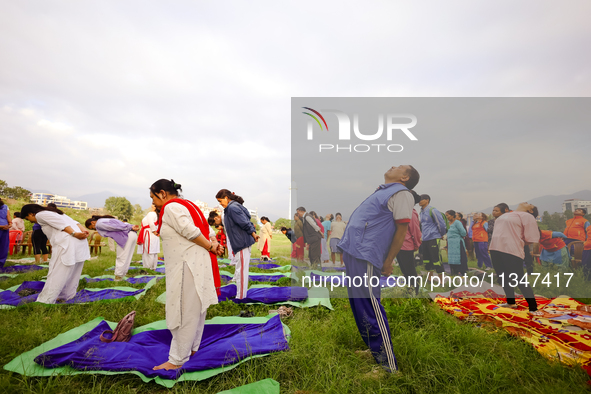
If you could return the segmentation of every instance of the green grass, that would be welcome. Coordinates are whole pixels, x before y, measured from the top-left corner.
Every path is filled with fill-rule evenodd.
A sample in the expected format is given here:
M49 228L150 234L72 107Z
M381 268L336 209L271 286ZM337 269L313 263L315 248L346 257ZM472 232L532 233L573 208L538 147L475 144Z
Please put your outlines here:
M567 393L588 392L587 375L580 367L571 368L545 359L530 345L499 330L486 326L481 328L465 323L442 311L427 299L384 299L400 373L389 376L372 377L372 371L376 365L372 359L354 352L367 349L358 332L347 299L333 299L334 311L321 308L295 309L293 317L283 320L292 330L291 350L248 361L229 371L202 382L185 382L177 384L171 392L214 393L266 378L272 378L280 382L282 393ZM150 289L145 296L136 301L129 299L84 305L64 305L48 306L32 304L9 310L0 310L0 364L4 365L17 356L68 330L99 316L116 322L131 310L136 310L136 327L165 318L165 306L154 301L165 289L164 279ZM58 376L47 378L27 377L1 370L0 375L0 392L15 393L64 393L73 392L96 393L148 393L169 391L154 383L145 384L138 377L131 375L102 376L96 375ZM273 306L258 305L245 307L228 301L208 308L208 317L236 315L246 307L258 316L265 316ZM115 254L104 247L101 257L86 263L83 273L93 276L106 274L105 269L114 265ZM273 256L289 256L290 243L281 233L272 240ZM40 280L47 270L23 274L2 282L0 287L7 288L27 280ZM81 287L111 287L113 283L86 283L81 281ZM281 265L291 262L280 257ZM253 257L261 254L253 247ZM251 272L266 272L252 267Z

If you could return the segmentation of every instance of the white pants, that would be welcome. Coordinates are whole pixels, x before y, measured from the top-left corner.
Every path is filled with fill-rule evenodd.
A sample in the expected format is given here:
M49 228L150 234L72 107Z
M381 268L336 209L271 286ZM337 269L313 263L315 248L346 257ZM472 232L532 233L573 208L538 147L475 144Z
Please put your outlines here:
M234 278L237 288L237 292L236 299L241 299L246 298L246 294L248 289L249 273L249 267L251 252L251 247L243 249L237 253L232 257L232 262L236 267L235 271Z
M137 239L137 234L133 231L128 232L128 238L124 248L122 248L117 244L117 253L115 271L115 276L122 277L126 275L129 269L129 268L135 248Z
M156 253L150 254L146 253L142 253L142 266L145 268L154 270L157 268L158 260L158 254Z
M110 251L114 251L116 250L115 245L115 243L113 239L112 238L108 238L108 246L110 250Z
M37 302L48 304L55 304L57 299L69 300L75 296L84 264L84 262L79 262L73 265L65 266L59 258L54 260L52 255L52 258L49 263L49 268L46 282L42 290L37 299Z
M326 243L326 242L323 238L321 241L321 262L327 261L329 260L329 256L328 249Z
M197 352L200 345L203 333L207 309L202 310L202 304L199 296L196 290L193 276L188 266L184 263L183 272L182 294L180 300L182 317L180 326L171 330L172 338L168 361L172 364L177 365L182 365L188 361L193 351Z

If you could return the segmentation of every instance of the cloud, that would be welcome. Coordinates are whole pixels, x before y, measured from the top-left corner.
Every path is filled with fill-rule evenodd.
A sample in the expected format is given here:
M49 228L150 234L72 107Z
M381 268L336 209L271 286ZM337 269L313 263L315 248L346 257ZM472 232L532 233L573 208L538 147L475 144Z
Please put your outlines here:
M290 97L315 96L587 96L591 88L589 71L591 27L586 20L591 8L588 2L572 2L557 9L553 3L536 1L475 4L454 1L424 5L379 1L360 5L355 2L263 2L257 7L237 1L220 3L113 1L74 3L51 3L25 1L5 3L0 19L0 50L4 54L0 70L0 125L8 147L0 162L3 177L11 184L20 183L73 196L106 190L144 197L146 188L156 179L170 176L187 186L185 196L215 204L214 193L225 186L243 194L245 200L272 216L285 216L290 178Z

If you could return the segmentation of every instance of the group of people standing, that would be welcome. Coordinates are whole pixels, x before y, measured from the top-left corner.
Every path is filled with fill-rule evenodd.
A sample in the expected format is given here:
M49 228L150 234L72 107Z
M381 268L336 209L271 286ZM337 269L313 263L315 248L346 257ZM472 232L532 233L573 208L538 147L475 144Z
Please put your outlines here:
M52 245L52 250L47 280L37 300L43 303L54 303L71 299L75 295L85 260L91 259L87 238L90 230L95 230L102 236L112 238L117 245L115 275L118 280L126 276L136 244L145 268L156 268L160 243L164 252L167 294L166 309L167 326L173 337L168 359L153 369L178 369L198 350L203 332L206 313L209 306L217 303L221 284L217 260L224 252L224 248L217 240L216 234L199 208L193 203L181 197L181 185L172 180L160 179L149 188L153 207L143 220L141 226L129 224L108 215L94 216L85 221L85 228L53 205L26 204L21 210L21 217L39 226ZM223 214L213 222L224 226L231 258L236 267L235 277L237 288L237 298L245 298L248 287L249 264L252 245L259 240L247 209L243 205L243 199L226 189L221 189L215 197L223 208ZM270 249L271 231L269 221L265 216L262 248ZM6 214L4 221L0 220L0 230L12 227L12 221L0 203L0 214Z
M313 211L307 213L305 207L298 207L294 216L294 229L282 227L281 231L292 243L292 250L291 257L295 259L301 264L304 260L304 255L307 244L309 258L311 266L316 268L320 267L321 263L327 263L332 260L333 265L336 264L336 256L339 255L341 265L344 265L342 258L342 252L336 247L345 232L346 223L342 219L341 213L331 214L324 216L324 221Z

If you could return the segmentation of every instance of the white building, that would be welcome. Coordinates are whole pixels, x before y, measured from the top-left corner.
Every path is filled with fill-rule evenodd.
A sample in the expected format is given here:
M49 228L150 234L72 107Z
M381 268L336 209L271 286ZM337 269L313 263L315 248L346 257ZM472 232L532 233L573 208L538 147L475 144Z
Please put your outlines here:
M574 213L575 209L581 208L586 209L587 213L591 212L591 201L587 201L578 199L567 199L569 200L565 200L562 204L562 211L563 213L568 210L569 210Z
M194 202L201 210L206 218L206 220L209 216L209 212L215 211L219 213L217 214L221 214L223 210L219 207L209 207L207 203L199 200L194 201Z
M88 209L88 205L87 202L77 201L72 201L66 197L47 193L33 193L30 198L30 202L45 206L50 203L54 203L58 208L70 208L84 210Z

